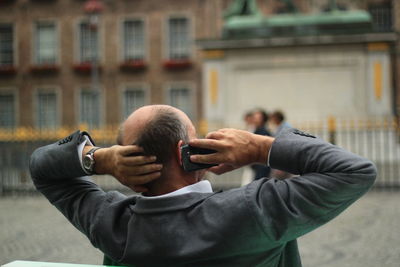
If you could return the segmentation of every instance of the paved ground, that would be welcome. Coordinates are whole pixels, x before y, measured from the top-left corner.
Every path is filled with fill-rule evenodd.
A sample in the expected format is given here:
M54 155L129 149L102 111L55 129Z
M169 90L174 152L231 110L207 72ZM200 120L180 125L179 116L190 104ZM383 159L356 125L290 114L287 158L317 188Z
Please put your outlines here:
M304 267L375 267L379 266L392 267L399 267L400 257L400 192L371 192L364 197L333 221L311 233L303 237L299 240ZM22 260L33 260L78 263L99 264L102 260L102 254L91 246L88 240L79 232L72 227L57 210L52 207L42 197L0 198L0 265L17 259Z

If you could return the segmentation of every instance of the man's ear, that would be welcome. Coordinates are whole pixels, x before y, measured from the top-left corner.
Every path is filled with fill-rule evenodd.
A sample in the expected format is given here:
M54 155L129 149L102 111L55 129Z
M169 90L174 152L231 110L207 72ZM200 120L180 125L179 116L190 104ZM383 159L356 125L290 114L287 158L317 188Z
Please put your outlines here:
M176 149L177 157L179 165L182 165L181 147L181 145L182 147L184 143L183 140L180 140L177 145Z

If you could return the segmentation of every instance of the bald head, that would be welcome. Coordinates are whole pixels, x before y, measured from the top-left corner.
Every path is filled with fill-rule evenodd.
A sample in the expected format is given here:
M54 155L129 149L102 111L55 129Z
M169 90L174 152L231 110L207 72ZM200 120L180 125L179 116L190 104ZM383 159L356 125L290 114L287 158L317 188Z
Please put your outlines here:
M130 115L121 127L118 139L118 143L122 145L136 144L144 148L146 154L157 156L160 162L165 162L171 155L177 144L181 139L186 143L191 139L196 137L195 129L191 121L185 113L178 109L167 105L150 105L138 109Z

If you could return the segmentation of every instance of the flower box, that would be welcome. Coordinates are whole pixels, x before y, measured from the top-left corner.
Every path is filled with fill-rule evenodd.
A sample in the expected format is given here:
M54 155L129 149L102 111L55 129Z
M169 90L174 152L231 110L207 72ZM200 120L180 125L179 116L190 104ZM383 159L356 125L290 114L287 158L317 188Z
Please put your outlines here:
M92 72L92 68L93 64L89 62L84 62L82 63L78 63L73 66L74 70L79 73L84 74L90 74ZM97 67L99 72L101 69L101 68L98 64Z
M30 71L35 74L48 74L55 73L59 71L59 67L57 65L53 64L38 64L30 67Z
M184 69L190 68L192 66L192 62L188 59L169 59L165 61L164 60L163 66L164 64L164 68L173 70Z
M138 71L142 71L146 69L147 65L145 61L143 60L129 60L120 64L120 69L124 71L134 71L132 72Z
M16 74L16 69L14 65L0 65L0 75L12 75Z

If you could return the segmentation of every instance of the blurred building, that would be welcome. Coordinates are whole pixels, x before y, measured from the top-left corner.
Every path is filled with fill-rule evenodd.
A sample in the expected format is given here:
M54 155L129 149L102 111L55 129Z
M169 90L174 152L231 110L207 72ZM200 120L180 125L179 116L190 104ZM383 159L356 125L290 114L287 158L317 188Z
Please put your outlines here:
M325 120L329 118L365 120L373 118L388 118L400 112L400 87L399 70L400 50L398 33L400 29L400 1L370 1L366 0L354 1L315 0L301 1L272 1L240 0L232 1L224 14L220 38L207 39L199 41L199 45L204 52L203 76L205 117L213 129L225 124L238 125L244 112L254 107L263 107L270 110L275 109L284 110L290 119L295 121L314 120Z
M102 3L103 7L99 15L99 26L94 29L83 7L90 1L76 0L0 0L0 129L14 129L22 127L32 127L38 129L53 129L61 127L75 127L84 124L93 129L120 123L131 111L145 104L164 103L178 107L184 111L196 122L202 117L202 96L200 55L193 40L219 36L219 32L223 8L219 7L224 1L202 0L114 0L92 1L96 4ZM98 68L98 90L93 90L92 68L94 63Z
M36 147L64 137L76 128L88 129L100 146L114 143L118 125L131 111L145 104L166 103L182 109L195 121L201 133L220 127L231 126L240 127L243 113L255 107L263 107L269 111L278 108L284 111L292 125L315 134L374 161L381 176L376 185L398 188L400 184L397 176L400 162L399 123L392 120L400 111L400 44L399 40L400 20L400 1L395 0L169 0L0 0L0 195L15 192L33 190L28 167L30 155ZM227 188L241 184L241 171L211 180L216 187ZM122 189L117 182L107 177L96 177L96 183L107 189ZM98 10L98 21L87 13L100 4L104 6Z
M30 127L37 129L57 129L63 127L76 127L83 124L93 129L118 124L134 109L146 104L163 103L174 105L186 112L197 123L204 120L217 125L237 125L246 109L258 106L270 109L279 108L287 111L289 117L304 117L393 115L397 112L400 101L394 102L399 86L396 71L399 59L399 44L396 32L400 27L400 6L398 1L338 1L322 0L299 0L295 1L261 0L101 0L104 7L100 14L99 25L94 28L83 8L88 0L0 0L0 129L15 129ZM98 67L98 77L92 78L93 65Z

